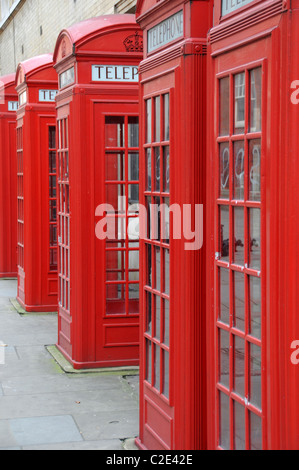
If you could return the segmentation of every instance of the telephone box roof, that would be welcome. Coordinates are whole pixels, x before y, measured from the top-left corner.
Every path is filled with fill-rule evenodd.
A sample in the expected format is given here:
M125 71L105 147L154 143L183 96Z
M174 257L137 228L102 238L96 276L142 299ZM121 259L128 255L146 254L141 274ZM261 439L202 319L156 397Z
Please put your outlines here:
M36 56L22 62L18 65L16 74L15 79L17 85L24 81L24 80L29 78L36 73L50 66L53 66L53 54L45 54Z

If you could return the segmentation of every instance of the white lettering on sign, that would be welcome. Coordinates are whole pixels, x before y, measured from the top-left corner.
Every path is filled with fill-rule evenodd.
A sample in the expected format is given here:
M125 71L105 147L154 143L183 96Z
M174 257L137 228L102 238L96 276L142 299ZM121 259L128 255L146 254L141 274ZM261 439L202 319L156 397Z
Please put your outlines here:
M92 65L92 81L115 82L138 82L138 66L112 65Z
M19 106L19 103L16 101L9 101L8 104L8 111L17 111Z
M19 106L21 106L27 103L27 92L26 90L20 94L19 97Z
M227 15L227 14L239 9L240 8L248 4L253 2L255 0L222 0L222 16Z
M55 102L55 98L58 92L58 90L39 90L39 101L42 102Z
M184 36L184 17L183 10L170 17L160 23L148 31L148 53L152 52L161 47L166 45L171 42Z
M60 74L59 79L60 88L63 88L74 83L75 79L75 72L74 67L71 67L71 68Z

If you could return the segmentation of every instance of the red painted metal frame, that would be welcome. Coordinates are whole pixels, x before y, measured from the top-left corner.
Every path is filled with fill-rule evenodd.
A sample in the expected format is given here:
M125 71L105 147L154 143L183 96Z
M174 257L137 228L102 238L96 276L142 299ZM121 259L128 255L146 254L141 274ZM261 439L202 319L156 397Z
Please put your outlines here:
M15 150L16 146L16 110L12 111L9 107L10 102L18 103L18 96L15 90L15 74L0 77L1 90L0 91L0 168L1 180L0 211L0 278L17 278L17 201L16 154Z
M141 130L141 171L140 175L141 195L141 202L145 202L147 196L162 195L153 190L148 192L145 185L146 174L145 154L148 148L154 148L156 144L147 145L146 136L146 101L166 93L170 93L170 205L177 204L182 208L186 204L205 204L206 104L206 37L212 22L212 2L198 1L167 0L158 2L151 0L137 2L137 19L144 32L145 54L140 67L141 94L140 98ZM154 382L147 380L147 366L146 343L150 339L154 344L158 344L147 331L146 298L148 292L159 293L148 285L148 261L146 251L147 244L158 245L152 241L142 241L140 258L142 309L140 395L140 433L136 443L143 449L206 449L206 404L205 309L205 248L199 251L185 251L185 237L177 241L170 232L170 336L169 395L168 399L153 386ZM153 53L147 54L147 36L148 30L181 10L184 11L184 35ZM152 127L156 123L152 119ZM152 371L153 377L157 371Z
M48 312L57 311L57 271L51 271L50 266L49 171L49 127L56 127L56 119L55 102L40 102L39 95L40 90L57 90L57 76L53 66L52 54L45 54L20 63L16 73L16 89L21 100L17 118L18 200L18 292L17 299L24 309L29 312Z
M261 194L262 225L261 231L262 329L262 449L298 449L299 443L298 423L299 409L295 391L298 387L298 365L291 363L291 343L299 338L299 328L297 310L298 297L297 280L297 246L298 233L296 196L298 191L298 161L293 150L298 148L298 107L291 102L291 83L298 79L298 39L299 1L292 2L292 10L289 2L278 1L254 2L226 17L221 18L221 1L216 1L215 6L215 25L209 33L208 97L210 104L208 111L208 144L212 150L212 155L207 161L207 179L216 183L207 187L207 224L206 228L207 254L207 275L207 314L208 402L208 449L219 448L218 431L219 421L217 399L218 364L216 331L217 317L216 275L217 267L224 263L214 257L219 250L217 225L218 147L218 112L213 112L219 108L218 79L224 76L258 66L263 67ZM246 447L250 448L250 440L248 432L246 438ZM231 449L235 445L231 435ZM252 274L246 267L245 274ZM256 203L248 205L256 208ZM233 414L229 422L233 424ZM250 365L247 359L246 368ZM237 398L231 393L231 398Z
M130 117L139 115L139 94L138 83L106 82L96 82L92 80L92 65L130 65L138 67L142 57L141 42L141 33L133 15L109 15L88 20L62 31L58 37L54 55L55 68L59 76L72 69L75 73L68 83L62 83L57 99L57 115L58 123L65 123L68 136L67 147L58 147L58 155L69 160L69 172L67 182L59 176L59 185L67 184L69 188L69 209L66 214L61 208L61 196L59 196L59 237L62 237L62 228L65 218L69 218L69 237L67 246L63 239L59 239L60 250L69 252L69 271L65 274L62 263L59 259L60 292L59 297L59 334L57 347L76 369L122 366L137 366L139 362L139 312L127 315L106 315L106 241L96 239L95 228L99 220L95 215L96 209L100 204L106 203L105 180L105 152L114 150L105 148L105 119L109 116L123 116L126 123ZM62 292L65 285L68 289L69 295L68 305L64 302ZM126 144L124 148L117 146L115 150L129 152ZM128 49L128 40L133 47Z

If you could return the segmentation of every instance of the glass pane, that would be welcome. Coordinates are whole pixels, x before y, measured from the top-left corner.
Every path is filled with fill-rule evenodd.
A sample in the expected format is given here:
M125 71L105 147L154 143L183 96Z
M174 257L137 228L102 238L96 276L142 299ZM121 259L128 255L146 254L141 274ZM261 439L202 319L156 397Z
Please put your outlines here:
M170 180L170 150L169 146L167 146L163 148L163 191L167 193L169 193L170 189L170 184L169 186Z
M121 314L125 313L125 304L123 301L121 306L116 300L124 300L125 298L125 284L110 284L106 286L106 299L114 302L107 302L106 308L107 310L107 314Z
M151 287L152 285L152 249L151 245L146 245L147 247L147 285Z
M261 201L261 141L258 139L249 141L249 199L255 201Z
M234 339L234 391L242 397L245 397L245 341L237 336L235 336Z
M246 444L245 421L245 411L244 407L237 402L234 402L234 439L235 441L234 446L235 450L246 450Z
M50 151L49 156L49 173L56 173L56 152L54 151Z
M219 398L219 402L220 408L219 412L220 420L220 437L219 435L220 446L225 450L230 450L230 401L228 396L223 393L219 393L220 397Z
M164 139L165 141L169 141L170 131L170 117L169 98L169 94L165 94L164 97Z
M155 334L155 338L159 340L160 342L161 334L161 299L159 296L155 296L155 307L156 317Z
M129 299L132 300L138 300L139 298L139 284L134 283L134 284L129 283ZM133 306L128 307L130 308L129 313L135 314L139 312L135 310L137 309L132 307L134 306L135 308L137 304L138 306L138 303L135 303L131 305ZM139 311L139 308L138 309Z
M106 154L105 158L106 162L105 177L106 181L124 181L125 179L125 156L123 152L119 153L111 153Z
M256 406L261 410L261 348L253 344L250 344L250 403Z
M151 348L152 346L151 341L147 340L146 341L146 379L150 384L151 382L152 377L151 366L152 361L151 352Z
M230 158L229 143L223 143L221 144L220 145L220 198L227 199L228 201L229 197L229 178Z
M221 330L219 330L220 352L220 377L219 382L224 386L230 389L230 373L229 361L230 339L230 335L227 331Z
M145 292L146 306L146 332L150 335L152 335L152 294L148 292Z
M258 339L261 339L261 279L254 277L250 277L250 334Z
M154 150L155 158L155 190L159 192L160 190L160 147L156 147Z
M162 239L164 242L169 244L170 232L169 234L170 228L170 199L168 198L164 198L163 201L161 208L162 229Z
M128 187L128 203L129 207L128 212L135 213L139 211L139 184L129 184Z
M129 148L138 148L139 146L139 118L137 117L128 117L128 142Z
M161 103L160 96L155 98L155 142L160 142L161 140Z
M169 399L169 354L167 351L163 350L163 371L164 369L163 378L163 395L167 398Z
M49 179L49 196L52 198L56 198L56 176L50 176Z
M139 153L129 153L128 157L129 159L129 173L128 175L129 181L139 181Z
M234 248L234 263L238 265L244 265L244 212L244 208L234 208L234 241L235 239Z
M262 450L262 422L261 418L253 413L249 413L250 419L250 450Z
M239 200L244 200L244 159L245 155L244 148L244 141L239 141L234 143L234 195L234 199Z
M229 287L229 280L230 272L228 269L220 268L220 303L219 318L222 322L227 324L228 326L230 322L229 313L230 315L230 307L229 294L230 296Z
M221 230L220 234L221 238L220 240L221 254L221 259L225 261L229 261L229 247L230 243L229 230L229 206L221 206L220 209L220 224Z
M150 99L146 101L146 131L147 137L146 141L147 143L151 143L152 141L152 103L151 99Z
M235 271L234 276L234 291L235 313L234 324L236 328L237 328L243 332L245 332L245 294L244 275Z
M235 94L235 134L244 133L245 129L245 73L241 73L234 76Z
M113 208L114 213L125 214L126 208L126 203L125 205L126 200L125 185L119 184L107 184L106 187L106 203Z
M124 281L126 278L126 268L125 263L126 259L126 255L124 251L116 252L118 251L106 251L106 281Z
M155 247L155 272L156 286L156 290L161 291L161 252L159 247Z
M164 339L163 343L167 346L169 346L169 339L170 321L170 304L168 300L165 300L163 301L164 305Z
M168 295L169 297L170 293L170 251L169 249L165 249L164 251L163 249L164 255L164 293Z
M261 267L261 213L260 209L249 209L249 216L250 238L250 243L249 264L250 268L260 271Z
M147 149L146 152L146 191L151 191L152 187L151 182L151 149Z
M158 390L160 390L160 348L156 345L154 345L155 366L155 376L154 387Z
M230 107L230 81L229 77L224 77L226 78L221 79L219 83L220 89L220 136L228 136L230 133L230 117L229 113Z
M105 142L106 147L124 147L125 142L124 135L124 121L125 123L124 117L114 117L106 116L106 138Z
M49 129L49 149L56 149L56 127L54 126L50 126Z
M250 74L251 91L250 96L250 132L261 132L261 107L262 85L262 68L258 68L251 71Z

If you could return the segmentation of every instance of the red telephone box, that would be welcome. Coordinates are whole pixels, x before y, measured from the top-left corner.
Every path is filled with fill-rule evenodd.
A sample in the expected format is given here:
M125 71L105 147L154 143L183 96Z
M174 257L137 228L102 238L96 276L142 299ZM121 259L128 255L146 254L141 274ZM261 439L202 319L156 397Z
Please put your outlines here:
M208 179L207 212L207 261L208 293L207 298L208 342L207 346L208 368L208 448L213 449L298 449L299 439L297 391L299 386L298 361L292 354L299 344L297 251L298 229L298 157L298 89L299 70L298 59L299 1L255 1L235 2L219 0L215 2L214 25L209 34L209 138Z
M18 107L18 96L15 90L15 74L0 77L0 162L1 180L0 211L0 278L13 278L17 277L17 198L16 155L15 149L16 143L16 111Z
M139 217L139 105L138 66L142 57L142 36L133 15L111 15L90 19L62 31L58 38L54 55L55 68L59 76L59 93L57 99L57 112L59 139L58 156L59 284L59 329L58 348L76 369L118 366L135 366L139 364L139 237L138 233Z
M140 434L137 443L143 449L205 449L206 443L205 389L205 288L204 251L201 247L199 231L203 228L203 222L198 213L199 205L205 204L206 100L206 69L207 33L212 21L212 1L164 1L144 0L137 3L137 20L144 32L145 49L143 61L140 66L141 98L141 141L142 155L140 160L141 176L141 202L147 207L148 213L147 231L141 243L140 276L142 297L141 310L141 359ZM193 230L196 224L198 229L196 239L188 233Z
M53 67L53 57L49 54L32 58L19 64L16 74L16 89L19 95L19 109L17 113L17 164L18 242L18 294L17 299L24 309L29 312L46 312L57 311L57 235L56 206L56 120L55 97L57 91L57 75Z

